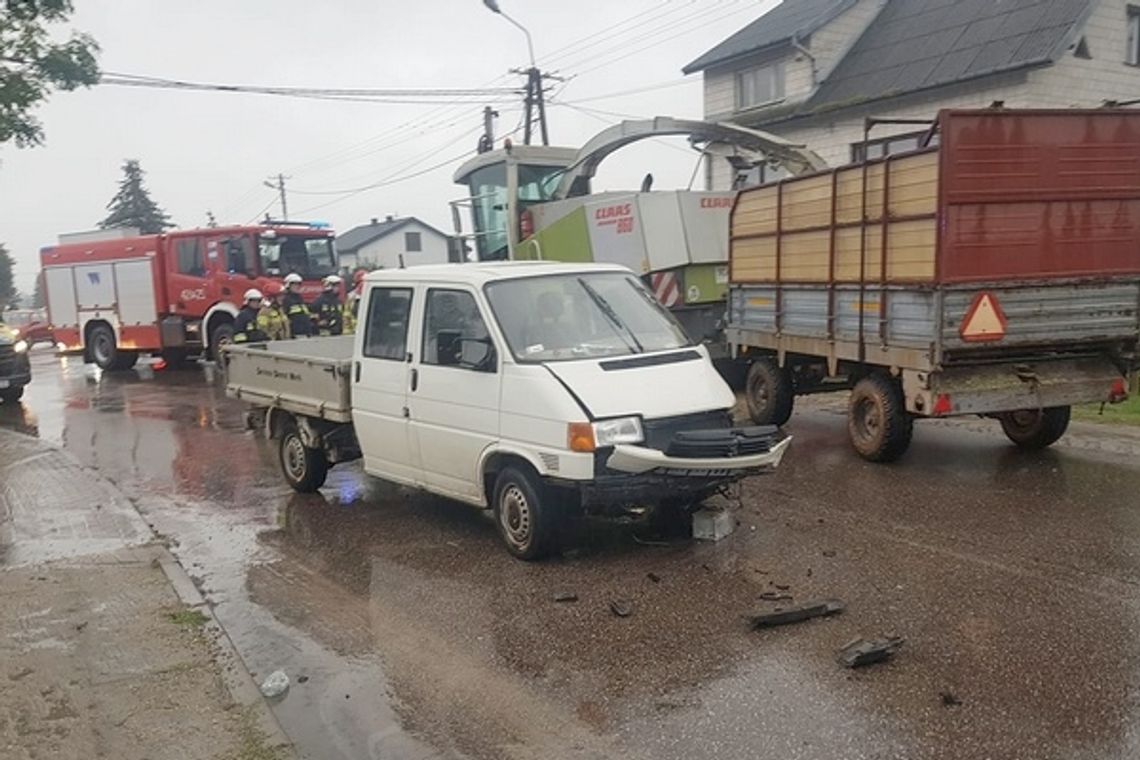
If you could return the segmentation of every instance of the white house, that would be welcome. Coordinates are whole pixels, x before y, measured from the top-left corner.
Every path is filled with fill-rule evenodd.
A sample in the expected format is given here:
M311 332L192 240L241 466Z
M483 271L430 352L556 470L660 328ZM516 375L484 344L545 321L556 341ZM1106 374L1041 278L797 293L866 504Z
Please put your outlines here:
M397 218L389 215L383 221L373 217L370 223L353 228L335 238L341 267L350 270L360 266L371 268L398 268L404 266L445 263L451 259L449 255L451 240L448 235L414 217Z
M1140 5L1123 0L787 0L684 67L685 74L703 73L705 118L763 129L811 148L833 166L860 160L867 117L932 119L941 108L986 107L999 101L1007 107L1088 107L1140 98ZM928 136L929 128L921 124L876 126L870 133L866 151L871 157L913 149ZM711 162L706 181L711 190L774 179L772 172L733 177L727 162Z

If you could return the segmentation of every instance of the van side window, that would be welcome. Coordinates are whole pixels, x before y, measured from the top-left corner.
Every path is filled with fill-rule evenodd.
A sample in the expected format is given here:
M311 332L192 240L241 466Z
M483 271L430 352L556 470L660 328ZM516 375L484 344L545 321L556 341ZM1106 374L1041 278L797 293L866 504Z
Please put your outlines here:
M475 371L494 372L496 368L494 347L474 296L469 292L460 290L430 289L426 302L421 363L429 365L451 366Z
M412 298L412 290L401 288L376 288L371 291L368 308L363 351L364 356L371 358L405 361L407 354L407 339Z
M185 238L177 240L177 264L179 273L200 277L206 274L204 259L200 240L196 238Z

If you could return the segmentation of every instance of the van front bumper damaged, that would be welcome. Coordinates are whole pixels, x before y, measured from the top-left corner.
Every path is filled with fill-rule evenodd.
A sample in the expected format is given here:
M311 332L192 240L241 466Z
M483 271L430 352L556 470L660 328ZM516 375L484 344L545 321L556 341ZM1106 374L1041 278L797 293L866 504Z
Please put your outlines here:
M731 477L738 474L749 474L777 467L791 442L790 436L781 440L763 445L766 450L750 454L706 457L696 456L676 456L660 450L631 445L617 445L606 462L607 468L612 471L638 475L651 473L656 475L681 478L694 477ZM714 442L710 433L703 441L690 439L694 444L684 448L715 450L731 451L733 446L743 446L748 444L730 440ZM715 431L718 439L724 439L736 433L735 439L744 438L743 431Z

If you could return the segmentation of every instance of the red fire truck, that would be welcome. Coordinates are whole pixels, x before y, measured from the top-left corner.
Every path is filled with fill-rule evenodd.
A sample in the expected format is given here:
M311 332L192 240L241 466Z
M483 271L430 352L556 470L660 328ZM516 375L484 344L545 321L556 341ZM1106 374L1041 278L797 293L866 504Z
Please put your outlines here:
M55 338L63 351L80 352L104 369L130 369L141 352L159 353L172 364L195 354L215 355L217 347L232 340L234 319L247 289L260 288L293 272L303 277L302 294L310 301L321 291L321 279L338 271L333 232L325 224L278 223L268 222L259 225L199 229L140 236L120 229L60 236L60 244L40 249L46 301Z

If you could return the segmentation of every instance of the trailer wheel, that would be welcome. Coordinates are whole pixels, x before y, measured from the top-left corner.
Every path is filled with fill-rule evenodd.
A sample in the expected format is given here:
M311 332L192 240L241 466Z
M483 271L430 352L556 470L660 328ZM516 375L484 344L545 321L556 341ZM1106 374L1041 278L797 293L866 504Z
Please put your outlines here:
M295 423L291 419L285 427L279 441L279 456L282 472L287 483L296 491L303 493L314 493L324 484L328 473L329 465L325 452L306 446Z
M534 476L519 468L508 465L498 474L493 492L493 508L496 525L508 551L517 558L528 561L541 559L551 553L556 547L558 516L555 500Z
M1 390L0 391L0 401L6 404L14 404L20 401L24 392L24 386L18 386Z
M794 386L790 370L786 367L781 369L772 358L756 359L749 368L746 382L745 393L749 414L755 424L781 426L787 423L792 413L794 404Z
M877 374L865 377L855 385L850 398L848 416L848 429L851 442L857 453L866 460L874 462L891 462L902 456L910 445L913 431L913 420L906 410L901 387L898 383L885 375Z
M1037 410L1022 410L1004 413L999 416L1002 428L1007 437L1020 448L1028 450L1039 450L1049 447L1064 435L1069 425L1072 407L1064 406Z
M95 364L105 371L124 371L133 368L137 362L138 356L137 352L125 352L118 349L114 333L110 326L106 324L97 324L89 331L88 342L91 357Z

